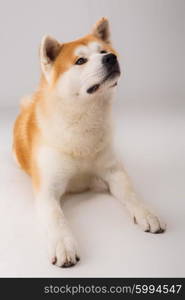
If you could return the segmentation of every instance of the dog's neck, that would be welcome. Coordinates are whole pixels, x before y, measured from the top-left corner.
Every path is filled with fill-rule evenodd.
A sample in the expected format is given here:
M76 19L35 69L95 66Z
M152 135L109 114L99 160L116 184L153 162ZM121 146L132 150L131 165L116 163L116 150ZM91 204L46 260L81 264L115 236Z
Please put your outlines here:
M81 99L77 99L72 103L53 94L50 94L44 97L44 101L39 103L37 111L37 118L43 134L48 143L54 145L62 151L73 156L78 157L92 156L103 150L111 140L111 122L112 100L110 95L100 95L86 102Z

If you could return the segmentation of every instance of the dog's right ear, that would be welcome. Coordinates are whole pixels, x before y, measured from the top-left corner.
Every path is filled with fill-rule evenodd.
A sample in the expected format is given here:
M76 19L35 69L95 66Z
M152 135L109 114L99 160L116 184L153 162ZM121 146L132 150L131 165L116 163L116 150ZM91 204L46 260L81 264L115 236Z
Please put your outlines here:
M47 35L42 38L40 49L40 57L41 67L44 74L48 82L50 76L50 72L53 64L55 60L59 53L62 46L57 40L50 36Z
M105 42L106 43L110 43L110 35L109 22L107 18L103 17L101 19L97 21L93 28L92 33L94 35Z

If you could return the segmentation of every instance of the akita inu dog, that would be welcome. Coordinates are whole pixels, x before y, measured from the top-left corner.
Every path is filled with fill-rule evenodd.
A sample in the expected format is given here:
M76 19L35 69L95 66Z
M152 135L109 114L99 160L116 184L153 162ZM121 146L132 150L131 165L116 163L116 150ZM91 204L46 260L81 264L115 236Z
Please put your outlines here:
M155 233L163 232L165 227L156 216L151 213L137 197L129 178L123 166L117 157L113 148L112 137L111 119L112 101L120 73L120 69L116 51L113 48L110 41L109 24L107 18L103 18L96 23L91 33L80 39L67 43L61 43L49 36L45 36L42 40L40 48L40 58L42 73L39 88L32 96L26 98L22 104L20 113L15 123L14 130L13 152L19 166L31 176L36 197L36 207L47 232L49 245L51 262L61 267L69 267L77 263L79 256L75 240L69 228L60 205L60 197L68 192L81 192L88 189L93 189L107 191L123 203L128 210L135 223L139 224L144 231Z

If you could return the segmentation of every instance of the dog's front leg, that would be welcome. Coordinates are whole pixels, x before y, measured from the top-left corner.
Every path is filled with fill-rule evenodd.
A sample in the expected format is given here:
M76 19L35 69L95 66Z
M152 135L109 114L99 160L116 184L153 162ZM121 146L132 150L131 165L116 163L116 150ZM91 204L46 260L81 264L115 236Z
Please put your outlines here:
M138 199L131 182L127 174L122 165L115 163L115 165L111 167L107 168L102 177L109 185L110 193L122 203L125 205L132 218L134 222L138 224L144 231L154 233L162 233L165 229L166 225L159 220L159 218L149 211L140 199Z
M36 189L36 207L38 214L39 218L45 229L48 239L49 252L51 263L56 265L60 267L69 267L75 265L79 259L76 242L74 238L68 225L63 212L61 208L60 201L61 196L65 193L68 182L70 178L71 172L70 164L69 167L65 161L64 165L59 154L49 150L45 150L40 152L40 159L38 160L39 168L40 185ZM34 182L34 176L33 178L33 184Z
M48 190L42 191L37 195L36 204L38 212L39 217L46 230L48 238L49 255L50 257L51 263L56 265L60 267L69 267L75 265L79 258L77 250L77 246L73 236L65 218L64 214L60 206L60 199L51 191L52 187L51 185Z

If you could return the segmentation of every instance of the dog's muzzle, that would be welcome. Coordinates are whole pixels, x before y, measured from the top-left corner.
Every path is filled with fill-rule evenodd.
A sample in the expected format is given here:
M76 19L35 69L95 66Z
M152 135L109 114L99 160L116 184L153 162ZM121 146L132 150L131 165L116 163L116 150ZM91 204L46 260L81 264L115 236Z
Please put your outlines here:
M103 81L104 82L109 79L110 79L110 80L115 78L115 77L120 75L120 69L118 61L116 55L112 54L108 54L106 55L102 58L102 62L106 70L107 75L105 77Z
M90 87L87 91L87 93L91 94L95 92L99 89L100 85L107 81L107 80L111 80L115 79L115 78L120 76L120 69L118 61L116 55L112 54L107 54L102 57L102 63L105 69L105 76L101 82L94 85ZM117 85L117 82L112 86L112 87Z

